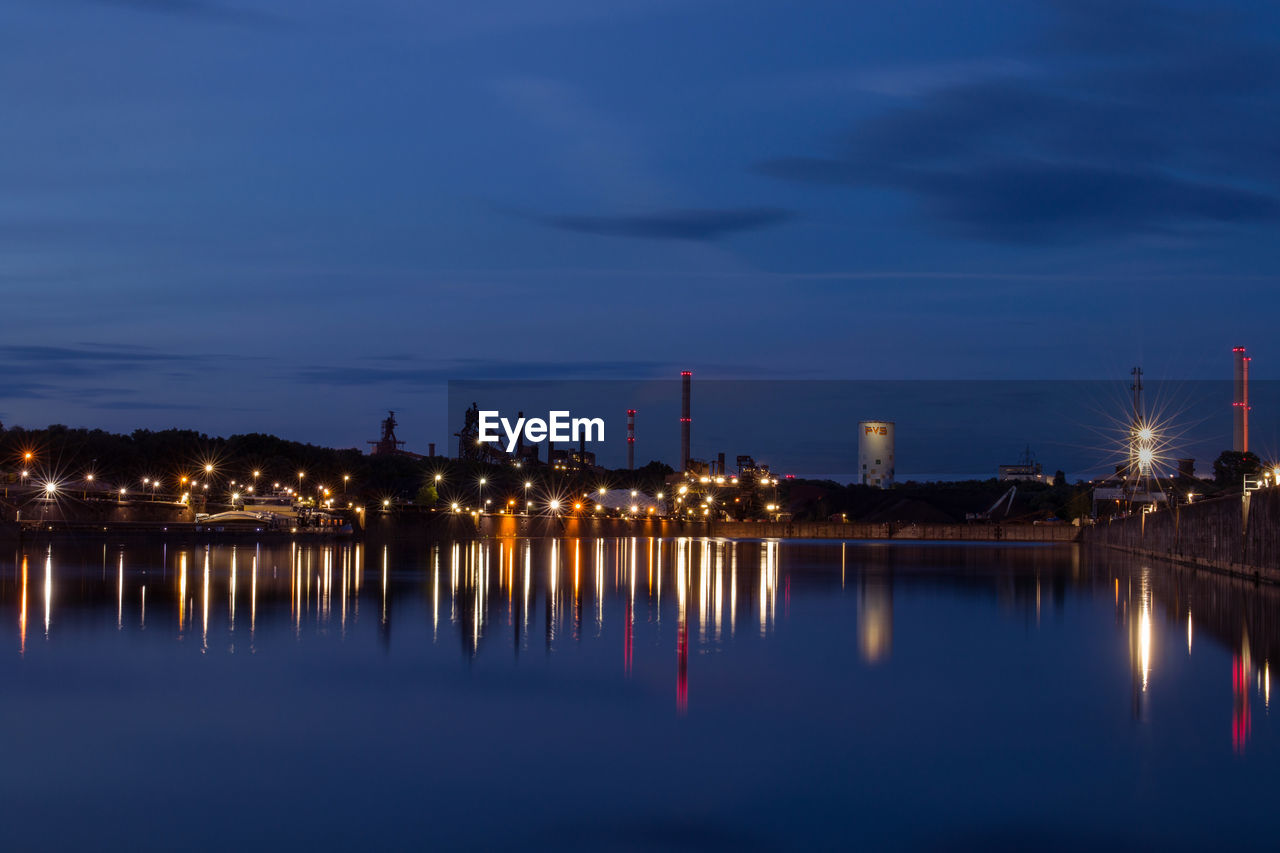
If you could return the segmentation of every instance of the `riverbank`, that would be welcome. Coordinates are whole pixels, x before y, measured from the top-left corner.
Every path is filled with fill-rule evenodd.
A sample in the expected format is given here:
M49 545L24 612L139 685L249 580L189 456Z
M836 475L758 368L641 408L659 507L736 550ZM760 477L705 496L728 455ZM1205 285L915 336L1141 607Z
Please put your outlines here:
M1280 488L1252 492L1248 497L1234 496L1183 505L1164 511L1101 522L1085 530L1082 541L1089 544L1233 575L1280 583Z

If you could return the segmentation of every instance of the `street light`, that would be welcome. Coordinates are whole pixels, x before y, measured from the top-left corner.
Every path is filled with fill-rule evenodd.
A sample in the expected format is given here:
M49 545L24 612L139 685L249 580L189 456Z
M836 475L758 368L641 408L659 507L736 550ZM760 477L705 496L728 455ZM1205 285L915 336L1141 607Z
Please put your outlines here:
M525 514L528 515L530 503L529 498L529 490L532 485L531 481L525 481L524 485L525 495L525 499L526 509Z
M478 482L479 487L478 492L478 500L481 505L481 509L483 509L484 502L483 495L483 489L487 482L487 478L481 477Z

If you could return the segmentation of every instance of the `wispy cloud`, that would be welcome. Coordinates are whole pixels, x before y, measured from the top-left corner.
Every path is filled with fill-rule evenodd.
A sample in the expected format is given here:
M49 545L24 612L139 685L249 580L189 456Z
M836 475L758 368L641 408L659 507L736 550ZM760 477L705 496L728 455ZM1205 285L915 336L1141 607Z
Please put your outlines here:
M1270 222L1280 218L1275 139L1280 126L1268 106L1280 92L1280 59L1274 45L1216 17L1216 30L1145 0L1117 0L1105 3L1055 3L1061 20L1036 71L936 89L856 124L843 147L825 156L782 156L757 164L760 173L794 182L871 189L893 189L915 198L921 213L944 230L967 237L1006 242L1069 242L1169 230L1187 231L1217 224Z
M627 378L672 375L675 368L669 363L641 361L612 361L584 360L580 362L514 361L479 359L461 359L441 363L437 366L405 368L374 366L307 367L298 371L294 377L300 382L323 385L354 385L391 384L410 386L437 386L458 380L497 379L538 379Z
M608 216L575 215L541 216L537 220L559 229L603 236L665 240L712 241L737 233L781 224L793 218L790 212L776 208L731 209L674 210L632 215Z

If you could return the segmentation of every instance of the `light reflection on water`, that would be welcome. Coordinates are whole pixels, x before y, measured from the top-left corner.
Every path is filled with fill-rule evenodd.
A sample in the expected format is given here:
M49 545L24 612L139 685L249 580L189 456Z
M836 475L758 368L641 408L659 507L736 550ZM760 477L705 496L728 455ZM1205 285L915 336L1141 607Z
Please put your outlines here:
M875 767L879 738L889 737L910 767L938 759L935 736L922 731L919 747L893 738L892 716L914 717L947 732L949 717L902 704L930 681L951 682L936 660L967 669L969 702L1021 680L1041 715L1058 703L1086 703L1104 718L1137 726L1110 747L1127 755L1155 733L1202 763L1217 755L1275 758L1269 718L1270 660L1280 646L1276 589L1064 547L981 547L631 538L596 540L498 540L382 545L304 543L187 547L56 543L40 552L15 553L0 582L0 605L14 613L18 662L0 670L18 678L13 708L40 703L39 686L21 681L34 667L67 665L79 657L117 664L144 645L160 652L163 667L190 669L190 662L165 652L195 642L202 657L316 661L323 668L354 655L357 672L337 671L332 689L346 701L368 687L357 673L396 658L414 663L409 677L379 686L378 698L398 702L429 688L428 694L531 729L569 725L542 706L549 684L572 690L584 734L601 718L613 726L653 726L674 738L701 725L703 761L723 761L735 730L757 734L761 724L798 754L817 739L860 767ZM218 670L227 690L243 692L245 701L289 701L287 677L254 681L232 666ZM787 752L774 755L775 771L836 781L821 797L837 796L854 764L837 773L787 761ZM784 846L842 839L837 824L779 837L768 819L751 817ZM609 747L640 776L659 756L633 751L624 740ZM40 595L44 610L44 641L28 637L29 599ZM1098 733L1064 714L1055 737L1086 741ZM473 673L474 688L438 674L444 660ZM478 693L480 681L506 691L497 706ZM127 646L108 644L101 611ZM1274 770L1264 769L1260 791L1276 793ZM881 724L847 728L838 721L869 716ZM1106 675L1118 664L1126 672L1127 688ZM994 727L971 735L997 742L1004 735ZM1048 676L1056 668L1076 675L1060 684ZM448 718L442 724L468 730L469 720ZM612 705L620 689L634 711ZM32 579L33 560L43 561L42 577ZM393 725L386 738L411 736ZM897 771L886 765L878 771L891 781Z

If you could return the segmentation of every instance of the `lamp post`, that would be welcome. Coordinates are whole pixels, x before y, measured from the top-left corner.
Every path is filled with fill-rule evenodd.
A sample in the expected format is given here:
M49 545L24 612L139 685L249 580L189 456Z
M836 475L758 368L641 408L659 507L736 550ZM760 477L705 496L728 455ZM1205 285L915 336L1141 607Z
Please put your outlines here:
M478 502L481 512L483 512L484 506L483 491L485 484L486 486L487 478L481 477L478 482L479 487L478 490Z
M524 485L525 497L525 515L527 516L529 512L530 501L529 500L529 491L532 485L531 481L525 481Z

